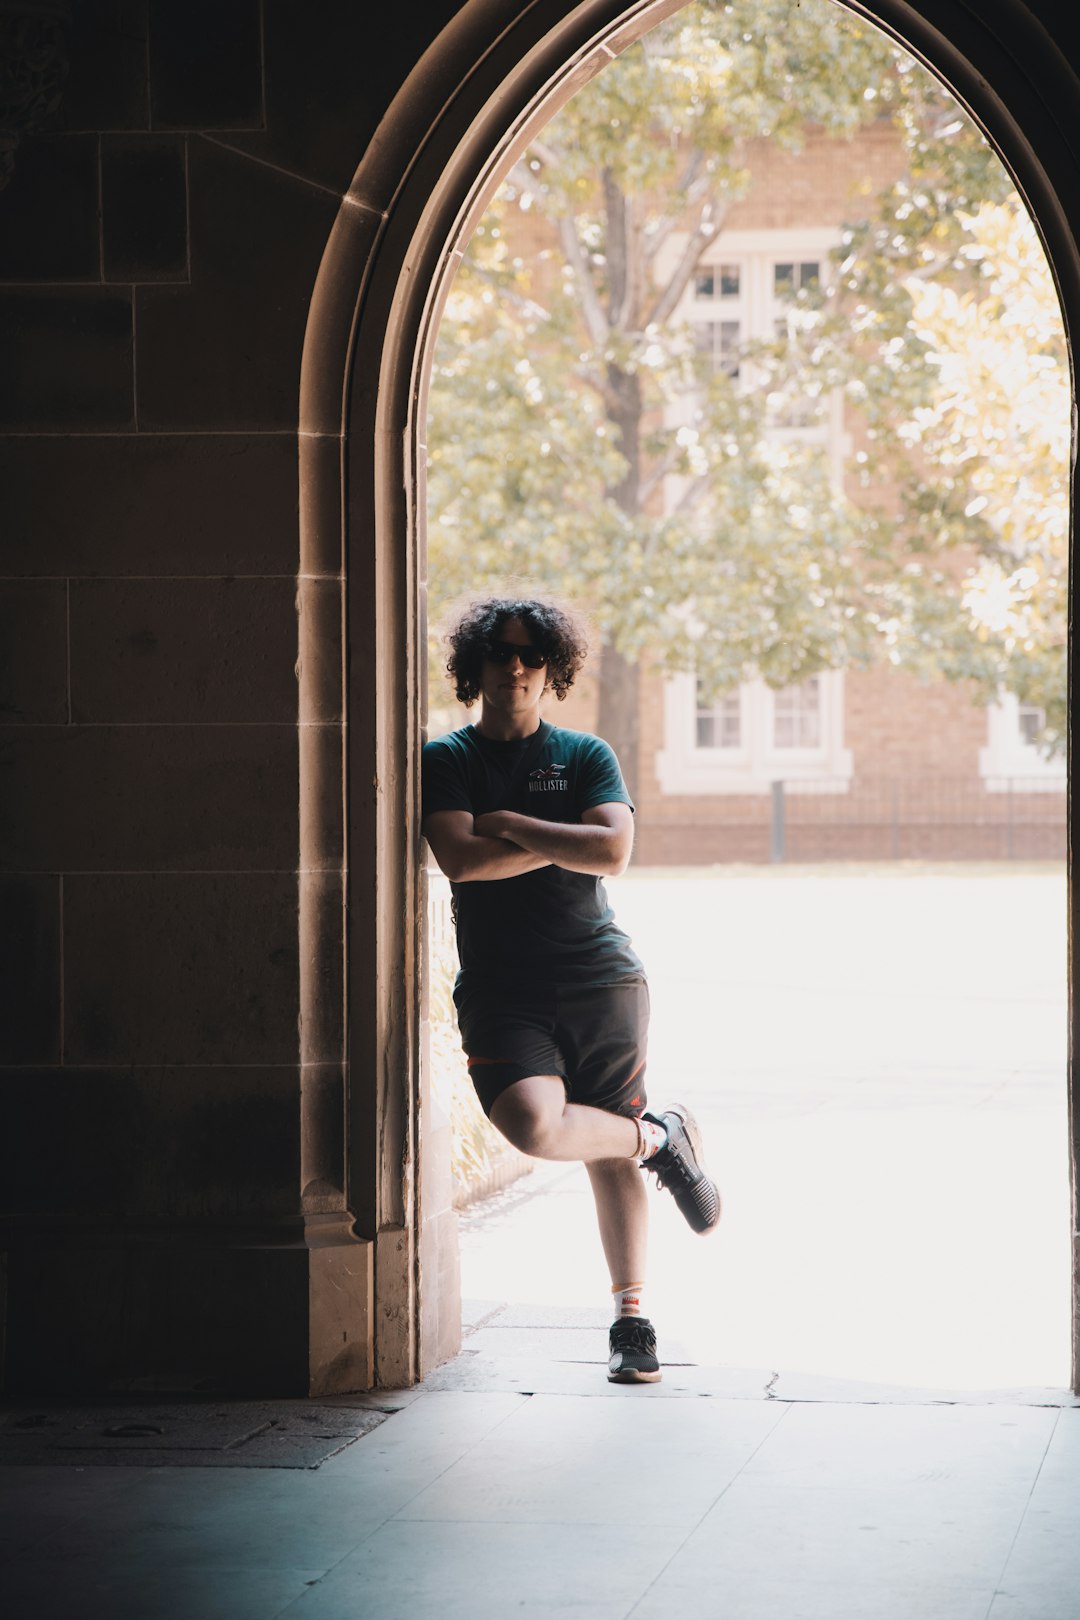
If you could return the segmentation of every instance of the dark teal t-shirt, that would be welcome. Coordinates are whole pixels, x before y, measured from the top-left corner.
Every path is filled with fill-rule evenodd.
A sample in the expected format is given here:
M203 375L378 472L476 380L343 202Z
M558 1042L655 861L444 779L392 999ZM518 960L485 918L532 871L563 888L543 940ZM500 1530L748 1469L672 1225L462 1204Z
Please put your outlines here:
M598 877L549 866L513 878L452 883L462 980L475 976L520 982L521 975L551 983L602 984L643 976L643 968L624 932L617 927L603 883ZM520 782L513 784L515 770L535 739L500 742L484 737L471 724L425 745L422 757L423 814L460 809L479 815L494 809L507 809L552 822L579 823L585 810L603 803L620 802L633 807L611 746L593 735L545 725L547 735Z

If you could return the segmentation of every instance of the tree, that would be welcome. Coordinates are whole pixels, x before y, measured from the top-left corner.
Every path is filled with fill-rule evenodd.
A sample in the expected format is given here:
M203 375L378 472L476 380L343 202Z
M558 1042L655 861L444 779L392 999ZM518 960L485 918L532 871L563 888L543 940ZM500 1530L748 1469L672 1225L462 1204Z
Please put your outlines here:
M921 281L912 288L914 323L938 374L930 405L907 426L911 444L933 470L943 507L964 501L963 521L974 527L977 556L962 575L960 611L937 653L937 662L949 675L976 679L990 697L1005 687L1045 714L1041 740L1048 752L1065 752L1067 687L1070 392L1066 341L1056 291L1033 226L1017 200L1010 205L986 205L960 221L970 240L969 252L982 271L978 287L967 291ZM955 576L938 569L917 574L911 617L917 635L940 614L940 601L953 599Z
M1007 689L1046 716L1039 740L1048 753L1065 751L1070 390L1066 339L1056 289L1034 228L1015 190L1000 184L976 186L942 218L908 229L909 187L899 187L885 198L877 228L850 234L839 290L814 320L818 363L849 392L869 421L869 448L860 459L866 488L886 477L899 492L899 507L890 524L893 547L904 563L886 587L880 627L892 662L974 683L987 703ZM978 192L995 191L1000 200L978 200Z
M973 276L955 209L1003 195L1003 173L977 133L937 84L872 27L825 0L791 7L787 0L700 0L647 35L567 104L518 163L477 231L448 301L432 381L430 432L430 566L435 606L470 590L504 589L513 576L587 604L601 638L599 730L613 742L631 782L637 771L636 666L643 657L667 672L695 670L710 694L758 674L779 687L826 669L930 646L927 614L916 631L915 590L897 595L896 545L923 541L868 497L855 504L834 491L820 449L770 436L769 423L796 373L802 393L846 387L884 443L900 412L929 409L936 380L904 281L943 261ZM793 300L790 335L745 359L756 368L754 389L697 351L679 304L704 256L715 248L733 204L748 191L763 140L796 150L811 127L843 139L880 117L892 117L910 153L909 176L879 215L853 228L840 288L804 287ZM840 329L860 309L858 357Z

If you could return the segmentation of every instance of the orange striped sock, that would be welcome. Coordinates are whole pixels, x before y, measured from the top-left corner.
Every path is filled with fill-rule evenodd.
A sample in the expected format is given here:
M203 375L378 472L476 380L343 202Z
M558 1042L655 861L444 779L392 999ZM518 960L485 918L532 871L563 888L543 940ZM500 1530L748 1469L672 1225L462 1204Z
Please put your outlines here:
M639 1151L637 1157L642 1164L649 1159L667 1143L668 1137L665 1127L657 1122L639 1117L635 1122L639 1132Z
M616 1318L642 1316L641 1302L644 1289L644 1284L631 1284L621 1288L615 1286L612 1290Z

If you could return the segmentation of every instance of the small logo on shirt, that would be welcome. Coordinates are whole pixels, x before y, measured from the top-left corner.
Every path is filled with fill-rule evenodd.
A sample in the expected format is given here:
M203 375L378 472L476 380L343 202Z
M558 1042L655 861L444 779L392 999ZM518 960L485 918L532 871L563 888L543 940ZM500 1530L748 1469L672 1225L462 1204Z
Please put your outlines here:
M535 770L530 773L529 786L529 792L568 791L568 781L562 774L566 769L566 765L558 764L551 764L546 767Z

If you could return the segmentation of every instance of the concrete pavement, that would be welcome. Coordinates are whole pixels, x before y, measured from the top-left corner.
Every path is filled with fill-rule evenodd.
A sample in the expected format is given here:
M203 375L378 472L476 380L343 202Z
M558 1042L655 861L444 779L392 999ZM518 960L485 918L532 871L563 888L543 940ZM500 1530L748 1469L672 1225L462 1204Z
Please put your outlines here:
M596 1372L589 1393L492 1388L420 1390L385 1399L398 1408L382 1425L314 1470L221 1468L0 1468L0 1597L6 1614L58 1620L508 1620L664 1620L688 1612L707 1620L1076 1620L1080 1575L1080 1412L1073 1406L792 1400L756 1395L675 1394L675 1385L611 1389Z

